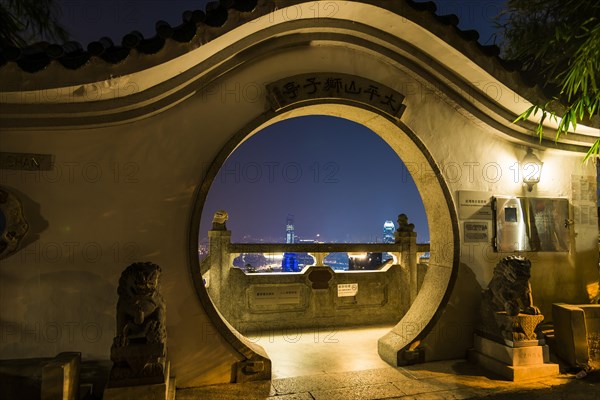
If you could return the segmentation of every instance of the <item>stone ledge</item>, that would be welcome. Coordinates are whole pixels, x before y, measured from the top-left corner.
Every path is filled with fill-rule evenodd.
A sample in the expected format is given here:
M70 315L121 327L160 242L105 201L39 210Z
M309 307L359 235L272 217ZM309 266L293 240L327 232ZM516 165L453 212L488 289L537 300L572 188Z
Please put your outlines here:
M53 400L57 399L66 400L77 400L79 396L79 381L81 358L81 353L77 352L64 352L59 354L51 361L44 366L42 370L41 400Z
M484 368L512 381L517 382L542 378L557 375L559 374L559 368L558 364L547 363L535 365L519 366L514 366L508 365L486 355L481 353L474 349L468 349L468 359L480 365Z
M175 396L175 379L169 377L170 371L170 363L167 362L165 373L165 379L163 383L134 386L112 387L105 388L104 393L103 400L130 400L134 399L147 400L174 400Z
M505 364L513 366L523 366L544 364L550 361L549 352L549 347L546 345L541 346L537 345L520 347L510 347L482 337L475 334L474 343L474 347L476 351Z

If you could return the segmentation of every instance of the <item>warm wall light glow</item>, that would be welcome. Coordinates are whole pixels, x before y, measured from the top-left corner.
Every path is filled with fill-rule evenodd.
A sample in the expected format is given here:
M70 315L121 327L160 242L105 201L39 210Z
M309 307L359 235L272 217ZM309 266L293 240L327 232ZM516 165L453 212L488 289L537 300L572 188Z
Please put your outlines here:
M600 283L598 282L593 282L591 283L586 285L586 286L588 297L591 300L600 298Z
M540 180L543 163L533 154L532 149L528 149L527 153L521 162L521 167L522 171L523 181L528 187L528 191L532 192L533 185L537 184Z

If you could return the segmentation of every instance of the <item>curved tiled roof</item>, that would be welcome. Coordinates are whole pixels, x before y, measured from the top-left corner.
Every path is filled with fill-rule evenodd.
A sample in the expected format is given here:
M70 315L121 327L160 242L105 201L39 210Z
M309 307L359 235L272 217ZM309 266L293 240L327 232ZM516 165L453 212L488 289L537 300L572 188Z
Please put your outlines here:
M146 38L137 30L123 36L121 43L114 43L109 37L104 37L90 43L84 48L81 43L72 41L61 45L41 42L22 49L13 47L0 49L0 67L10 62L15 62L22 70L33 73L41 70L48 66L52 60L56 60L67 69L77 69L84 65L93 57L97 57L110 64L116 64L127 58L133 49L143 54L155 54L163 48L167 40L171 40L181 43L186 43L192 40L201 26L220 27L226 23L229 9L245 12L250 12L254 10L257 4L257 0L222 0L208 3L205 10L184 11L182 17L183 23L174 27L163 21L158 21L155 26L156 34L150 38ZM431 14L441 25L452 26L459 37L466 41L475 43L479 49L484 55L496 58L507 70L512 71L520 69L520 63L504 60L498 57L500 50L497 45L483 45L478 42L479 34L476 30L462 30L458 27L459 19L455 14L445 15L436 15L437 8L434 2L417 3L411 0L399 0L403 1L415 10Z
M205 11L197 10L184 12L182 25L174 27L163 21L156 22L156 34L148 39L136 31L126 34L119 44L106 37L90 43L85 48L75 41L61 45L42 43L23 49L12 48L0 50L0 72L4 68L13 79L4 79L0 84L0 91L15 93L72 86L76 95L84 84L99 82L148 70L190 53L243 24L260 18L276 11L308 2L304 0L223 0L207 4ZM458 29L459 18L455 15L437 15L435 2L418 3L412 0L355 0L357 4L376 7L406 19L438 38L478 67L476 77L488 75L512 91L516 98L539 104L547 103L553 93L545 93L536 78L523 72L519 63L506 61L499 57L500 49L495 45L483 45L478 42L479 36L478 31ZM439 69L442 76L455 76L453 82L470 92L472 82L455 75L456 71L446 69L444 54L436 54ZM512 122L516 116L514 108L507 107L506 103L498 104L492 99L492 107L499 106L498 112L503 121ZM589 146L589 134L568 139ZM519 123L524 128L534 133L534 124L528 121ZM554 104L555 112L560 115L562 108L560 104ZM379 26L379 33L386 34ZM454 68L461 68L454 61ZM475 87L474 94L479 93Z
M159 56L164 53L166 58L172 58L202 45L234 28L241 23L260 17L279 8L297 5L306 0L220 0L207 3L205 10L184 11L182 15L182 24L174 27L163 21L159 21L155 24L156 34L146 39L139 31L134 31L124 36L119 45L106 36L88 44L85 48L79 42L68 42L62 45L45 43L38 43L23 49L13 48L0 49L0 69L10 63L16 63L21 70L27 73L35 73L43 70L54 61L60 63L66 70L77 70L92 63L98 65L104 63L107 67L120 64L133 54L149 55L154 54ZM495 45L483 45L478 42L479 34L476 30L463 30L458 27L459 19L455 14L443 15L436 14L437 6L433 1L421 3L410 0L381 1L369 0L355 0L359 2L371 4L396 12L403 7L408 7L414 21L438 36L465 55L497 79L532 102L545 103L555 94L553 88L545 87L539 76L523 71L521 63L502 59L499 55L501 49ZM169 52L166 48L175 48L177 44L184 45L174 52ZM125 73L133 72L131 64L121 72ZM202 33L210 30L209 36ZM163 62L160 57L155 62Z

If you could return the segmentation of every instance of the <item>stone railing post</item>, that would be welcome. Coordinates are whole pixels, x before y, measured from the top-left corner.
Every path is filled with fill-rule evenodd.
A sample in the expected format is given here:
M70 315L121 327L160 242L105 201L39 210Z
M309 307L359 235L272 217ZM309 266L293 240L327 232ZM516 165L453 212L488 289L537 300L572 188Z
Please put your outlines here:
M325 266L324 259L330 254L327 252L309 252L308 254L314 258L315 260L314 266Z
M212 230L208 232L209 243L210 270L208 291L212 299L219 308L222 304L221 297L222 289L227 286L230 270L230 265L229 246L231 239L231 231L225 230Z
M229 247L231 240L231 231L227 230L226 223L228 219L228 213L224 210L220 210L214 213L212 224L212 229L208 232L209 242L209 260L210 264L208 288L208 292L216 306L221 312L229 311L223 309L224 303L221 293L223 288L227 286L230 270L230 262Z
M412 304L417 295L418 289L417 264L417 235L414 231L414 224L409 224L408 219L405 214L400 214L398 218L398 228L394 235L396 244L400 245L401 255L400 263L406 271L409 290L409 304Z

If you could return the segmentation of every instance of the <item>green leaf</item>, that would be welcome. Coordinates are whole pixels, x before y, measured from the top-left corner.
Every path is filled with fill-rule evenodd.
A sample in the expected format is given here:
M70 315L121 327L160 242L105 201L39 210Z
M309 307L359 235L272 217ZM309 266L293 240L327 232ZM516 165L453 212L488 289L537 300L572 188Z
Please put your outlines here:
M588 151L585 156L583 161L585 162L589 160L592 157L600 157L600 138L598 138L593 144Z

